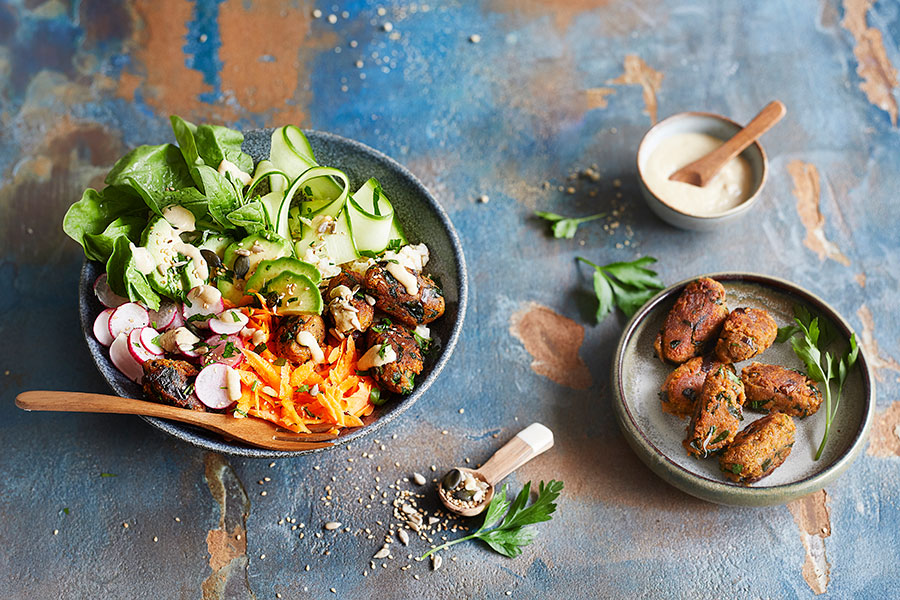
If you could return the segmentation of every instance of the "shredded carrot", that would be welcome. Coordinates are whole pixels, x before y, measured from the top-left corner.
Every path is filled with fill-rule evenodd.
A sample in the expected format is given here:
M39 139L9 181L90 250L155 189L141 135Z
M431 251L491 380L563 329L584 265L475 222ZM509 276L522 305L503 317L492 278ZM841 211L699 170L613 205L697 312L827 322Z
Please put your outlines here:
M237 405L237 411L272 422L291 431L309 433L312 425L317 432L326 431L337 433L342 428L364 426L362 419L374 411L370 393L376 386L372 378L357 374L357 365L360 357L352 337L324 345L322 349L327 362L318 364L312 361L301 364L293 364L277 356L275 344L269 343L273 329L273 312L268 309L262 296L256 295L262 308L241 307L248 320L247 328L261 332L266 342L265 349L246 347L242 348L244 360L237 368L241 378L242 393Z

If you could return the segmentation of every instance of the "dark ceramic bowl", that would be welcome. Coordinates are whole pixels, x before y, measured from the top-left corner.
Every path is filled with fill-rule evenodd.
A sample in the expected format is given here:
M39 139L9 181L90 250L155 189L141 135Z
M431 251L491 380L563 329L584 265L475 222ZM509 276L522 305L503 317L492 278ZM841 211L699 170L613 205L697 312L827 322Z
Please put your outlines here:
M305 131L320 164L338 167L347 174L354 189L371 177L377 178L393 203L408 239L413 243L426 242L432 254L426 270L442 288L445 294L446 310L442 318L429 325L436 344L427 356L424 369L412 394L404 398L394 397L364 420L365 427L347 430L334 441L334 445L320 449L292 452L259 449L229 442L211 432L158 418L142 417L152 425L180 439L202 448L227 454L261 458L288 457L323 451L371 434L403 413L425 394L445 366L457 342L465 315L467 300L467 281L466 266L460 241L450 220L443 208L415 176L391 158L361 143L328 133ZM92 325L96 316L103 308L93 293L93 282L105 269L100 263L85 261L81 273L79 291L82 328L89 350L97 367L116 394L123 397L142 398L141 388L122 374L110 362L107 349L97 342L92 333ZM255 130L246 133L243 149L257 161L268 158L270 143L270 130Z
M720 471L716 456L702 460L689 457L682 446L687 421L662 412L658 393L661 385L674 366L663 364L654 354L653 341L671 307L685 286L691 279L674 285L659 293L634 315L626 327L618 346L612 368L615 415L628 443L647 466L668 483L685 492L708 501L723 504L749 506L783 504L821 489L840 475L854 460L863 448L875 408L875 392L865 354L861 349L857 364L848 376L823 455L817 462L814 456L825 429L825 402L817 413L802 419L795 418L796 432L792 451L784 463L766 478L747 486L729 482ZM720 273L702 276L719 281L725 287L727 308L750 307L767 310L780 327L793 323L793 306L801 304L831 322L840 334L829 351L844 353L852 330L847 322L830 306L818 297L794 284L777 278L747 273ZM757 357L734 365L738 370L754 361L805 370L788 343L776 343ZM741 429L764 415L745 409Z

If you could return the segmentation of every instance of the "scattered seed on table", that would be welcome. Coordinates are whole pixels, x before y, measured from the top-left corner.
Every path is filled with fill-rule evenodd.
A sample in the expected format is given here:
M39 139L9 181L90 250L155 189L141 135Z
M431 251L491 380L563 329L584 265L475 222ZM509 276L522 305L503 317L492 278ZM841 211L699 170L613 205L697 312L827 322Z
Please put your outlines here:
M53 532L53 535L57 535L59 534L59 530L57 529L56 528Z
M431 556L432 560L432 570L436 571L437 570L441 567L442 563L442 557L438 554L434 554Z
M393 29L393 24L390 22L385 22L382 27L382 29L386 32L391 32Z
M425 477L417 472L416 471L413 475L413 479L416 484L420 486L425 485L426 481Z
M261 560L263 560L267 557L266 556L265 554L261 554L260 557Z
M317 19L322 17L322 11L318 9L316 9L312 11L312 17Z
M261 492L260 493L261 496L266 496L267 494L267 492L265 491L263 491Z
M469 41L474 44L476 44L480 42L482 37L478 34L473 34L469 36Z
M275 462L271 462L269 465L270 468L273 468L274 467L276 463Z
M342 525L342 523L334 521L332 521L324 523L324 528L327 530L334 530L340 528Z
M158 537L156 536L154 536L153 540L154 542L158 542Z
M464 414L465 410L464 408L460 408L458 412L460 413L458 414Z
M388 546L384 545L380 550L373 555L373 559L381 559L386 557L390 554L390 550Z
M397 534L399 539L404 546L407 546L409 542L409 536L405 529L399 529Z

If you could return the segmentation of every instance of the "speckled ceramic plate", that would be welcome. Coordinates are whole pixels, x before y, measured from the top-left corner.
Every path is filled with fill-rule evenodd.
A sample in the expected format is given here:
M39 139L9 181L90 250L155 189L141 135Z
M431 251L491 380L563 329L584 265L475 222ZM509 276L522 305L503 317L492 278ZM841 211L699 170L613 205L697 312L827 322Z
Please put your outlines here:
M825 427L824 401L818 413L804 419L794 419L797 429L792 452L783 465L761 481L745 486L729 482L720 471L716 457L701 460L690 457L681 445L688 421L663 412L660 405L659 389L674 366L663 364L655 355L653 343L666 315L685 286L692 278L669 287L649 301L628 323L619 343L612 367L612 379L616 393L614 407L618 422L628 442L641 459L658 475L676 488L702 499L721 504L759 506L785 503L821 489L841 474L856 457L862 448L871 422L875 401L868 364L862 350L857 364L845 383L840 405L823 456L816 462L814 457ZM744 307L766 309L780 327L792 323L794 305L801 304L830 320L844 336L835 343L835 350L843 351L852 331L847 322L822 300L790 282L767 276L743 273L706 274L724 285L729 309ZM804 370L788 343L776 344L754 359L760 362ZM742 428L763 415L745 409ZM752 360L735 364L739 373Z
M452 223L442 207L414 175L389 157L361 143L331 134L314 131L305 131L320 164L338 167L347 174L354 189L371 177L376 177L391 199L408 238L412 243L426 242L432 254L426 271L444 290L446 307L445 314L429 326L435 341L434 349L426 356L425 367L412 394L404 398L393 398L364 420L365 427L348 430L334 441L335 446L299 452L270 451L231 443L210 432L158 418L143 417L150 424L178 438L203 448L228 454L262 458L285 457L323 451L370 434L404 412L425 394L446 364L457 342L465 315L467 299L467 273L462 248ZM124 397L140 398L142 393L138 385L129 380L110 363L107 350L93 338L92 324L97 314L103 309L93 293L93 283L104 267L98 263L85 262L81 274L79 290L82 329L94 362L115 393ZM269 156L270 130L255 130L246 133L243 148L257 162Z

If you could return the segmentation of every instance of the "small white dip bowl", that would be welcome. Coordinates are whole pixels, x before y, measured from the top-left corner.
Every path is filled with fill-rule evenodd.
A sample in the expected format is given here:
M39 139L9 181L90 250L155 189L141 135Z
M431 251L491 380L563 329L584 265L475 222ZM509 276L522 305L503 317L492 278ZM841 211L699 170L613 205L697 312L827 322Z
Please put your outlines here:
M661 219L678 228L701 231L709 231L736 220L747 212L756 201L766 181L768 168L766 154L757 140L740 154L750 165L752 172L752 186L750 196L739 205L718 214L706 216L689 214L675 208L650 190L645 181L645 172L648 160L662 140L683 133L703 133L725 140L729 139L740 130L742 126L722 116L709 113L695 112L686 112L673 115L656 124L646 133L639 146L637 157L637 166L641 191L650 209Z

